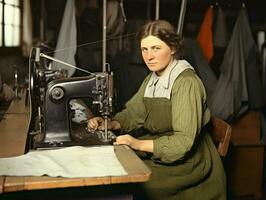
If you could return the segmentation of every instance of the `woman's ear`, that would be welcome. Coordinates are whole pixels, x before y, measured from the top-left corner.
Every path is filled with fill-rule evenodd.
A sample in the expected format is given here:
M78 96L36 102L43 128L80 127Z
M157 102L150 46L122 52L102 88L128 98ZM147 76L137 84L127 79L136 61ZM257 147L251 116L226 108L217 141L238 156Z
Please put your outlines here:
M176 53L176 49L174 48L172 49L171 50L171 55L174 55Z

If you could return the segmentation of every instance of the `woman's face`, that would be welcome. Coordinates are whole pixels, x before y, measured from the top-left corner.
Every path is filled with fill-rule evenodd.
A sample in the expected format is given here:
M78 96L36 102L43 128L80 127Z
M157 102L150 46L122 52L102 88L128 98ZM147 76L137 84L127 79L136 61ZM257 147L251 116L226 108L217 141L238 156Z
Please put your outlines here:
M171 61L172 63L174 51L170 49L170 48L165 42L154 36L151 35L147 37L142 39L140 44L143 58L146 64L150 71L155 72L156 72L158 76L162 75L165 70L170 63Z

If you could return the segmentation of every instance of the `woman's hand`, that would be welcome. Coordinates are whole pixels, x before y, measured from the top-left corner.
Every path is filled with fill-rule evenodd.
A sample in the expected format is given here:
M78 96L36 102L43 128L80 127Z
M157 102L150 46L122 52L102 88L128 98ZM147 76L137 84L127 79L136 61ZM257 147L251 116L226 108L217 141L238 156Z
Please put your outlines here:
M115 142L112 144L117 145L127 145L131 147L133 149L143 151L149 152L153 153L153 140L140 140L135 138L130 135L126 134L127 135L122 135L117 137Z
M114 145L127 145L131 147L132 148L137 150L138 146L137 148L138 144L136 144L140 141L139 140L134 138L134 137L131 136L127 134L126 135L122 135L117 137L115 143L114 141Z
M93 129L95 130L99 129L97 130L104 130L104 119L101 117L94 117L90 119L89 119L88 123L88 127Z
M91 118L88 122L88 127L93 129L96 130L104 130L104 119L101 117L95 117ZM120 123L117 121L108 121L107 124L108 122L107 126L108 130L117 130L121 128Z

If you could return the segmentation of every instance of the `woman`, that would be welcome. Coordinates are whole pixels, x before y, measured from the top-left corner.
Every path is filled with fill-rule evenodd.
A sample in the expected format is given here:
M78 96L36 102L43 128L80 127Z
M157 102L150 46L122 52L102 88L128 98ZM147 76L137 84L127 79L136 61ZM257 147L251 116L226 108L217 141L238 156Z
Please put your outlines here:
M205 89L201 81L194 71L192 66L186 61L180 59L180 52L182 48L182 38L176 34L176 32L172 25L163 20L158 20L148 23L142 27L138 34L141 49L143 58L147 66L151 72L144 81L139 90L127 103L125 109L115 115L114 119L110 124L110 128L114 130L120 129L123 134L142 127L146 130L143 135L137 138L128 134L118 136L114 145L126 144L136 151L146 152L143 161L149 166L152 171L151 179L146 183L142 184L142 189L141 196L137 199L198 199L206 200L213 199L226 199L226 179L223 167L218 152L205 128L210 120L210 112L207 106ZM103 119L98 116L88 121L88 126L95 129L101 129L103 125Z

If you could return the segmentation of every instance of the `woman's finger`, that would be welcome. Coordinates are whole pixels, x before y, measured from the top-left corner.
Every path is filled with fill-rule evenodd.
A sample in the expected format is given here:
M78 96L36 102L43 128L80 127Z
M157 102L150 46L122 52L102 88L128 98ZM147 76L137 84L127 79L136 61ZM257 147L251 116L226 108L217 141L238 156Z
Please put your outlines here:
M98 124L97 120L91 119L90 121L89 119L88 125L90 128L97 129L98 128Z

